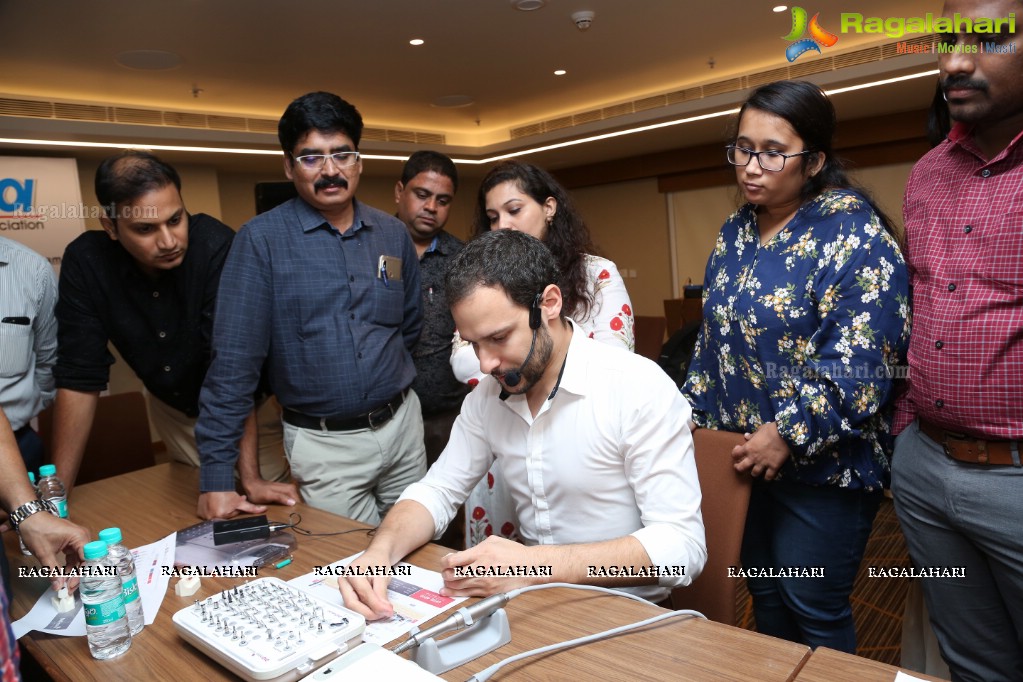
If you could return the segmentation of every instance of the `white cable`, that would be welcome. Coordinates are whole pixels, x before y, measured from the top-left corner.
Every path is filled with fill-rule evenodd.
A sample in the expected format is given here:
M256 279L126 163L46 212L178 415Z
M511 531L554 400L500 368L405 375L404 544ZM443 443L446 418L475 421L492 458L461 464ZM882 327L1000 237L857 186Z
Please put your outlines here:
M541 647L509 657L483 670L469 678L468 682L484 682L505 666L528 657L601 640L674 617L683 616L706 618L703 614L692 610L678 610L656 616L637 622L606 630L601 632L554 644ZM531 586L509 591L508 595L512 598L526 592L557 587L595 591L628 598L649 604L649 601L628 592L598 586L563 583L549 583Z

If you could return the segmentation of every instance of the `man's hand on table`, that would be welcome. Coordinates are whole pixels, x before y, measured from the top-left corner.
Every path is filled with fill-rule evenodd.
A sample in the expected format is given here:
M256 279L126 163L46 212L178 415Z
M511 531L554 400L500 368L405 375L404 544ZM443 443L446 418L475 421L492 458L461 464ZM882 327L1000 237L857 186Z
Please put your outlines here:
M300 498L296 483L282 483L267 481L261 478L251 479L242 478L242 486L246 493L247 500L255 504L274 504L288 506L294 506Z
M392 617L394 611L393 606L388 600L386 594L390 580L390 576L374 576L368 577L338 576L338 585L345 607L362 615L369 621ZM372 568L391 565L386 556L378 557L368 550L349 564L353 567L363 567Z
M42 566L58 568L57 553L65 554L67 568L81 564L83 546L91 540L90 533L84 528L66 520L45 512L39 512L31 515L20 524L19 530L25 544ZM64 577L54 574L51 578L51 583L55 592L64 586ZM78 577L68 579L68 591L74 590L78 583Z
M250 503L245 496L232 491L224 491L222 492L205 492L200 494L197 507L197 515L205 520L216 519L227 519L244 513L257 514L266 511L266 506Z
M484 597L530 585L542 583L550 580L540 576L483 576L477 577L466 574L461 576L456 572L456 568L462 568L468 571L475 569L488 569L505 570L509 567L532 567L536 565L534 548L527 547L517 542L496 536L489 536L482 543L464 551L448 554L442 558L441 563L444 586L441 593L447 596L460 597L477 596Z

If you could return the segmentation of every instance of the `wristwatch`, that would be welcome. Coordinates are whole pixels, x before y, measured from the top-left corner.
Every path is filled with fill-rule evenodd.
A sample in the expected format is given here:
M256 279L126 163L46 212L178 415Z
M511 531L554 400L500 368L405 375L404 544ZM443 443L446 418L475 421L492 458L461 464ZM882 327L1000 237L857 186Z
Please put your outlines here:
M12 512L9 517L10 522L13 528L17 530L22 522L30 516L38 512L46 511L56 516L60 516L56 506L48 500L41 500L37 499L27 502L20 506Z

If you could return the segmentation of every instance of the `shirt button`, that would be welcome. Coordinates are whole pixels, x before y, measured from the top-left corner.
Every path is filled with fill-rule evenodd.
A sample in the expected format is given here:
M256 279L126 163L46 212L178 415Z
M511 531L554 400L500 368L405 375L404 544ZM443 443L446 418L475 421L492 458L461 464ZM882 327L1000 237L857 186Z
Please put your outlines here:
M171 371L171 367L169 366L164 366L163 369L165 372L169 372Z
M943 341L939 341L941 340L935 342L935 347L940 350L941 349L943 348Z
M158 291L153 291L152 295L154 299L155 298L158 298L160 294L159 293Z
M349 278L350 282L354 282L355 279L353 275L349 275L351 276Z
M357 355L358 359L363 359L363 353L361 352L360 351Z
M161 330L158 334L158 337L162 339L165 338L166 338L166 332L162 331Z
M956 289L956 285L953 283L949 283L948 286L948 291L953 293Z
M354 320L355 318L355 317L354 313L350 313L350 319Z
M365 393L363 394L362 395L362 400L366 400L368 399L368 395L369 394Z
M990 177L991 173L992 172L988 169L984 169L981 173L982 177L986 178Z
M964 233L968 234L972 232L973 228L971 225L966 225L964 228Z
M935 406L938 408L943 408L944 404L943 400L939 399L935 401Z

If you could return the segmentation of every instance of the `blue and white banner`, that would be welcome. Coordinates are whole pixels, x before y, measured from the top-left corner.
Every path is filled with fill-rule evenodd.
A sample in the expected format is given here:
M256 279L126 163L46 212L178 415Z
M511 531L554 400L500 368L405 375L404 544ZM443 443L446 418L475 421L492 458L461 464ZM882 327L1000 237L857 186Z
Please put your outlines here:
M100 210L98 206L85 206L82 201L76 160L64 158L20 157L0 156L0 235L17 241L46 257L58 272L62 256L67 245L85 229L85 217Z

